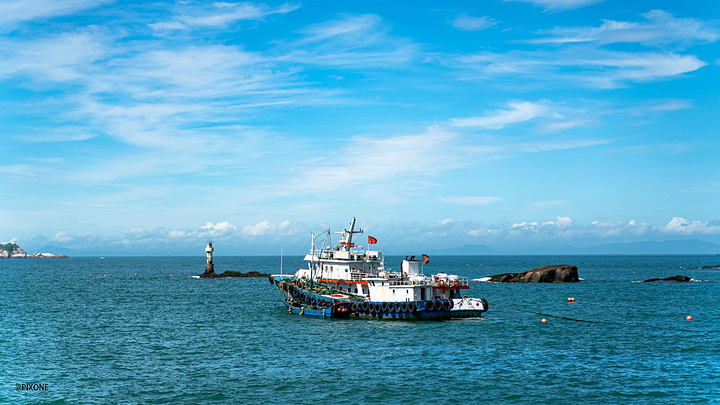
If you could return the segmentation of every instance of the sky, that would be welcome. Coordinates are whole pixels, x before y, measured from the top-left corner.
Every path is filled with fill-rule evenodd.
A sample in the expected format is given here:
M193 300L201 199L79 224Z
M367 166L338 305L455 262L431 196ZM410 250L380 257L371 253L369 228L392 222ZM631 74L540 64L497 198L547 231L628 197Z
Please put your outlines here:
M590 246L598 244L693 239L720 244L720 50L720 2L583 0L215 2L180 1L0 0L0 242L15 241L27 250L55 247L81 253L203 255L205 242L213 239L217 254L304 254L312 231L343 230L355 216L360 227L379 240L378 248L404 252L481 244L509 252L537 247Z

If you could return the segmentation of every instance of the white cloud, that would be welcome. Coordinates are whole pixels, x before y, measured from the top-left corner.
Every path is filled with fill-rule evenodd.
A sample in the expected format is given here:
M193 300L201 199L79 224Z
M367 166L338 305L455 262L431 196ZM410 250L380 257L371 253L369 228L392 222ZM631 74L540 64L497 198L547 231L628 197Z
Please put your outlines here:
M638 43L648 46L661 46L670 44L687 45L698 43L714 43L720 37L716 29L703 21L691 18L676 18L670 13L659 10L653 10L641 15L649 21L645 22L637 22L604 20L599 27L558 27L548 31L543 31L539 34L550 34L547 37L529 41L535 43L549 43L558 44L596 42L600 44L623 43Z
M294 226L287 220L283 221L278 224L273 223L267 220L265 220L254 225L246 225L242 227L242 236L254 238L259 237L271 237L292 236L297 234L302 231L299 226Z
M586 46L575 46L554 51L537 50L533 51L511 51L504 53L487 52L455 56L444 58L441 62L464 72L462 79L469 80L483 80L507 77L516 83L519 78L526 80L536 80L546 86L552 83L561 83L565 86L570 85L608 89L627 86L629 83L665 80L695 71L708 64L694 55L683 55L675 53L643 52L628 52L597 49Z
M711 234L715 234L720 233L720 225L716 224L710 224L706 221L690 221L681 217L675 217L667 224L659 229L666 233L674 233L684 235Z
M304 162L294 170L299 176L289 184L278 188L295 192L312 193L328 190L328 184L336 184L348 188L383 185L387 187L412 187L418 181L423 181L429 176L434 176L447 171L468 166L468 161L463 157L466 153L453 132L433 125L423 133L412 135L400 135L388 137L357 136L341 143L347 146L334 153L329 153L322 156L313 156L312 162Z
M534 4L536 6L541 7L545 9L545 11L562 11L580 8L603 1L604 0L503 0L506 1L514 1L530 3Z
M596 122L588 119L570 119L568 120L561 120L550 122L545 123L540 126L539 131L540 133L547 134L555 133L575 128L582 127L586 127Z
M39 19L50 19L75 13L81 10L92 8L110 2L110 0L9 0L0 2L0 31L5 27L11 27L20 22L29 21Z
M86 32L73 32L42 38L35 38L28 40L9 40L0 38L0 46L5 50L2 63L0 65L0 78L16 75L34 78L40 82L63 82L84 81L93 71L94 64L100 62L111 56L113 52L108 43L108 38L98 32L88 31Z
M65 243L72 242L74 238L70 237L66 231L63 231L58 233L49 241L61 243Z
M223 28L238 21L254 21L261 20L270 15L275 14L284 14L298 9L301 5L294 5L286 3L276 8L272 8L263 4L256 4L247 2L239 3L216 2L211 4L196 3L198 4L187 3L181 4L177 11L179 15L169 21L150 24L150 27L158 31L171 30L176 30L195 27L216 28Z
M516 223L512 225L509 229L511 232L516 231L514 232L521 231L528 231L532 232L537 233L539 229L539 223L537 222L519 222L521 223Z
M475 17L469 16L465 14L462 14L449 21L453 27L459 30L466 31L480 31L494 26L498 24L498 22L491 18L486 16L480 17Z
M450 204L460 205L467 206L486 206L503 200L503 197L482 196L470 197L465 197L452 196L448 197L440 198L440 200Z
M453 126L460 127L476 127L486 129L501 129L507 125L527 121L539 117L548 112L548 108L542 103L536 103L525 101L508 102L507 109L499 110L487 115L467 118L454 118L450 120Z
M236 226L226 221L222 221L215 224L207 221L206 225L200 228L201 232L199 233L212 237L220 237L229 235L234 233L238 230Z
M558 216L555 221L549 221L541 223L536 221L516 223L509 227L510 234L518 235L527 232L538 234L542 231L561 232L564 236L565 232L574 225L574 221L569 217L562 217Z
M279 46L277 51L281 53L277 60L282 61L324 66L336 66L356 70L366 68L384 68L408 62L417 56L417 46L407 39L396 37L389 34L390 29L383 22L379 16L371 14L365 15L342 15L340 18L309 26L299 31L302 36L297 40L288 42Z
M553 225L558 228L560 229L564 229L572 226L574 222L573 221L570 217L560 217L558 216L556 220L557 221L549 221L543 224L544 226L547 225Z

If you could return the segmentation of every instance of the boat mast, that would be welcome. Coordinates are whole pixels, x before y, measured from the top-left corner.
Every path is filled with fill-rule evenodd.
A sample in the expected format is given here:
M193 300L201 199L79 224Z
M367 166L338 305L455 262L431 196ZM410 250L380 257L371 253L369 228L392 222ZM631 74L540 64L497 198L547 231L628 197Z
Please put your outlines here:
M355 221L356 223L356 219L357 218L353 217L350 227L350 231L346 230L343 232L347 235L343 245L345 251L350 251L350 250L352 246L352 238L354 233L361 233L365 232L361 229L358 231L354 231Z
M315 240L314 232L311 233L312 238L311 245L311 257L310 272L311 270L309 285L310 285L310 289L312 292L313 284L314 273L315 263L315 258L314 254Z

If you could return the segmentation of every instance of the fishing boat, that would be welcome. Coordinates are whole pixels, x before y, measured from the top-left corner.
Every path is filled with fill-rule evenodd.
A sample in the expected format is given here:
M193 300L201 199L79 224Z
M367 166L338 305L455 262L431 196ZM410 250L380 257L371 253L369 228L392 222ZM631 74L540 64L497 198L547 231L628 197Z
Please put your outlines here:
M340 232L339 244L332 245L330 228L318 238L312 233L311 250L304 259L309 265L291 274L274 274L268 278L284 295L282 299L288 313L329 318L366 318L420 320L438 320L468 317L478 317L489 308L485 299L468 298L464 291L469 290L468 279L442 273L428 276L424 275L424 265L429 263L429 257L423 254L421 260L416 260L415 256L405 257L398 272L386 267L383 252L357 245L353 241L353 235L363 233L363 229L355 230L356 219L354 217L349 228ZM377 238L368 235L368 246L377 244Z

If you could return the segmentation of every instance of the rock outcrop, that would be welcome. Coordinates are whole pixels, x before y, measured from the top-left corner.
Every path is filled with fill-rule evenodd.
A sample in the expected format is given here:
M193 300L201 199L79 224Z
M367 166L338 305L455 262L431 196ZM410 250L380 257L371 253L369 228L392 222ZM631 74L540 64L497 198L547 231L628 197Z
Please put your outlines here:
M245 273L234 271L226 271L222 273L218 274L213 272L211 273L205 273L198 276L201 278L221 278L244 277L268 277L269 275L255 271L251 271L247 273Z
M673 276L662 279L658 278L655 278L644 280L644 282L668 281L681 282L687 282L692 281L690 277L679 275L675 275L677 276Z
M0 258L27 258L27 252L21 248L13 242L9 243L0 245Z
M67 258L69 257L65 255L57 256L51 253L35 253L29 256L26 251L13 242L12 243L0 244L0 259L5 258L25 258L44 259Z
M507 273L491 276L489 281L496 282L507 282L530 283L549 283L572 282L578 282L579 280L577 267L569 265L547 265L540 267L531 269L521 273Z

